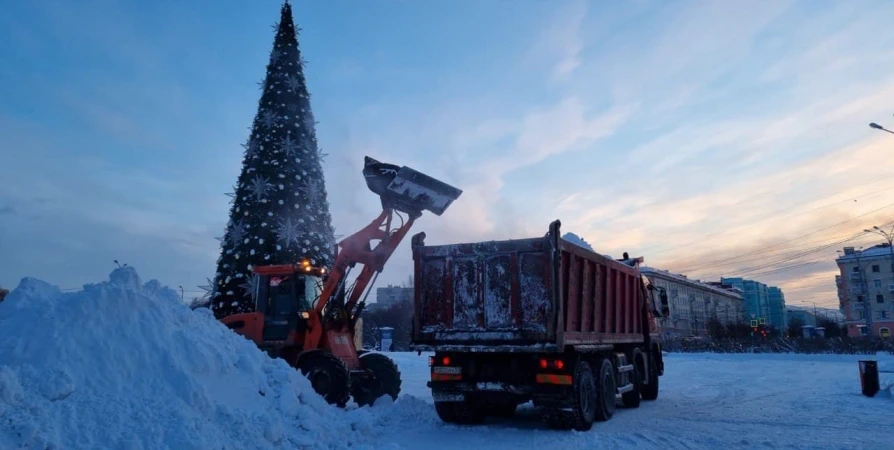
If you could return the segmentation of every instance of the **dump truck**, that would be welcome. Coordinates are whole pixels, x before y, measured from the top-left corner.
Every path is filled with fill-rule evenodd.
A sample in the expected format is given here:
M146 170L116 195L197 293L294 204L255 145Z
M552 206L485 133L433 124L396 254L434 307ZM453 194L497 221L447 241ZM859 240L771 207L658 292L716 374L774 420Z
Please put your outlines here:
M489 417L512 417L519 405L532 401L549 427L561 429L589 430L595 421L610 420L618 404L635 409L641 400L656 400L664 367L656 318L668 316L667 291L654 285L638 270L643 258L612 259L560 238L561 221L555 220L544 237L524 239L426 246L424 232L412 237L412 248L415 270L415 292L412 343L415 350L433 352L429 358L431 390L437 415L446 423L479 424Z

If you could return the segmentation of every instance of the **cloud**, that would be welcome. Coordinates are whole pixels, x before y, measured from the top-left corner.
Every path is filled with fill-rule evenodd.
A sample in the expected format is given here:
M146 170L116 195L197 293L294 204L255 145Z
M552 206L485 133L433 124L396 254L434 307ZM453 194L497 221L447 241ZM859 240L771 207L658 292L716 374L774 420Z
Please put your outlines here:
M16 211L14 207L7 205L2 205L4 206L0 206L0 215L11 215L15 213Z
M553 64L550 75L552 81L560 81L568 78L582 63L581 54L585 43L582 34L582 29L588 10L588 4L582 0L575 0L564 5L552 18L548 26L541 34L536 45L530 50L530 56L536 60L543 59L550 60Z

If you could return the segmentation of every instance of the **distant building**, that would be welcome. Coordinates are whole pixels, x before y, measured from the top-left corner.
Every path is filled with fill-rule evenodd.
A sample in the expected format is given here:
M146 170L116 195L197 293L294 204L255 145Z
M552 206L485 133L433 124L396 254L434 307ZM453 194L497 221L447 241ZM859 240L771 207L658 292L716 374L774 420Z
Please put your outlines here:
M708 336L708 322L715 320L724 326L743 323L744 319L743 303L741 293L728 285L713 284L691 279L683 275L649 267L640 267L641 272L656 286L667 289L670 316L659 320L662 332L667 336Z
M783 330L787 327L788 321L787 312L784 293L779 287L772 286L768 288L768 296L769 318L770 323L778 329Z
M841 273L835 277L838 290L840 310L844 315L849 337L865 336L890 336L894 326L894 272L892 272L892 263L894 255L889 244L885 243L862 250L857 250L852 247L845 247L840 257L835 260Z
M746 322L757 321L758 325L771 326L779 330L787 328L784 295L779 288L768 286L761 282L738 277L721 278L722 283L729 284L742 290L746 317ZM771 289L773 289L773 299L771 307Z
M411 287L405 287L390 285L378 288L376 292L376 299L375 306L369 305L374 309L386 309L401 303L412 303L414 296L414 289Z
M814 326L818 325L817 317L812 310L804 309L796 307L788 307L787 312L788 320L799 320L803 325ZM801 330L789 330L794 334L795 332L800 333Z

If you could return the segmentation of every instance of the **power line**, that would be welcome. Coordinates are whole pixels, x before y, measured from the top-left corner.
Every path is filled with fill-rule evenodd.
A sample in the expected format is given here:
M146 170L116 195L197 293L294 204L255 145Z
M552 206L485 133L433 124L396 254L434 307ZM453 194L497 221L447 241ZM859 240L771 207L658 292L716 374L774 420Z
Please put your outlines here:
M891 207L894 206L894 202L882 207L848 219L796 237L764 247L763 250L770 248L777 247L784 244L798 240L803 238L847 223L860 218L865 217ZM689 272L716 265L721 263L738 259L745 256L753 255L761 251L763 249L759 249L732 257L709 262L705 264L688 267L681 269L684 272Z
M850 198L808 210L781 216L774 216L774 214L787 211L803 205L808 205L817 201L837 196L849 191L872 183L887 178L894 176L894 172L878 176L863 183L832 194L793 204L770 213L763 219L744 226L745 228L740 227L711 234L690 242L666 249L650 252L652 255L659 254L700 243L725 235L746 230L753 227L754 225L774 219L803 214L854 200L854 198ZM857 198L863 198L874 195L889 190L894 189L894 186L856 197ZM654 246L639 250L644 253ZM755 198L764 194L760 194L747 199ZM746 201L742 200L736 204Z
M812 253L814 253L854 240L867 234L864 232L860 232L847 238L823 244L806 251L803 251L794 255L768 263L745 269L741 271L745 275L750 273L796 260Z
M818 263L827 262L832 262L825 258L809 263L802 262L795 265L778 268L770 269L786 262L791 262L808 255L820 251L863 237L869 234L864 231L845 239L825 244L807 251L802 252L773 262L746 269L739 272L739 276L750 276L767 275L789 270L793 268L801 267ZM894 225L894 221L889 221L882 226ZM771 270L761 271L764 269L769 269Z
M812 248L818 244L823 245L831 240L836 240L844 238L847 236L836 236L836 237L811 241L806 242L783 248L766 250L757 252L751 257L723 263L712 264L712 268L716 267L731 266L737 264L741 264L754 261L765 261L768 256L775 257L779 256L788 257L794 252L799 252L808 248ZM862 238L867 236L860 235L857 239Z

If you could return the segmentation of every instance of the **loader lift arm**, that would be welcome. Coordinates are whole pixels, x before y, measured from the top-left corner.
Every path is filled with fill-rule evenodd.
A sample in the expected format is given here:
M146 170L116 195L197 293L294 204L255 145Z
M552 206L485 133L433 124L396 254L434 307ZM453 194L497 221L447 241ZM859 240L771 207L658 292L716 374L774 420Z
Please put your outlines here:
M398 211L385 207L379 216L362 229L338 243L340 249L315 308L316 314L322 314L326 306L346 281L349 272L357 263L364 265L343 305L345 313L352 313L375 275L382 272L386 263L409 231L419 214L409 214L409 218L396 228L392 227L395 216L402 219ZM355 314L349 314L352 322L356 320ZM379 241L375 245L372 241Z

